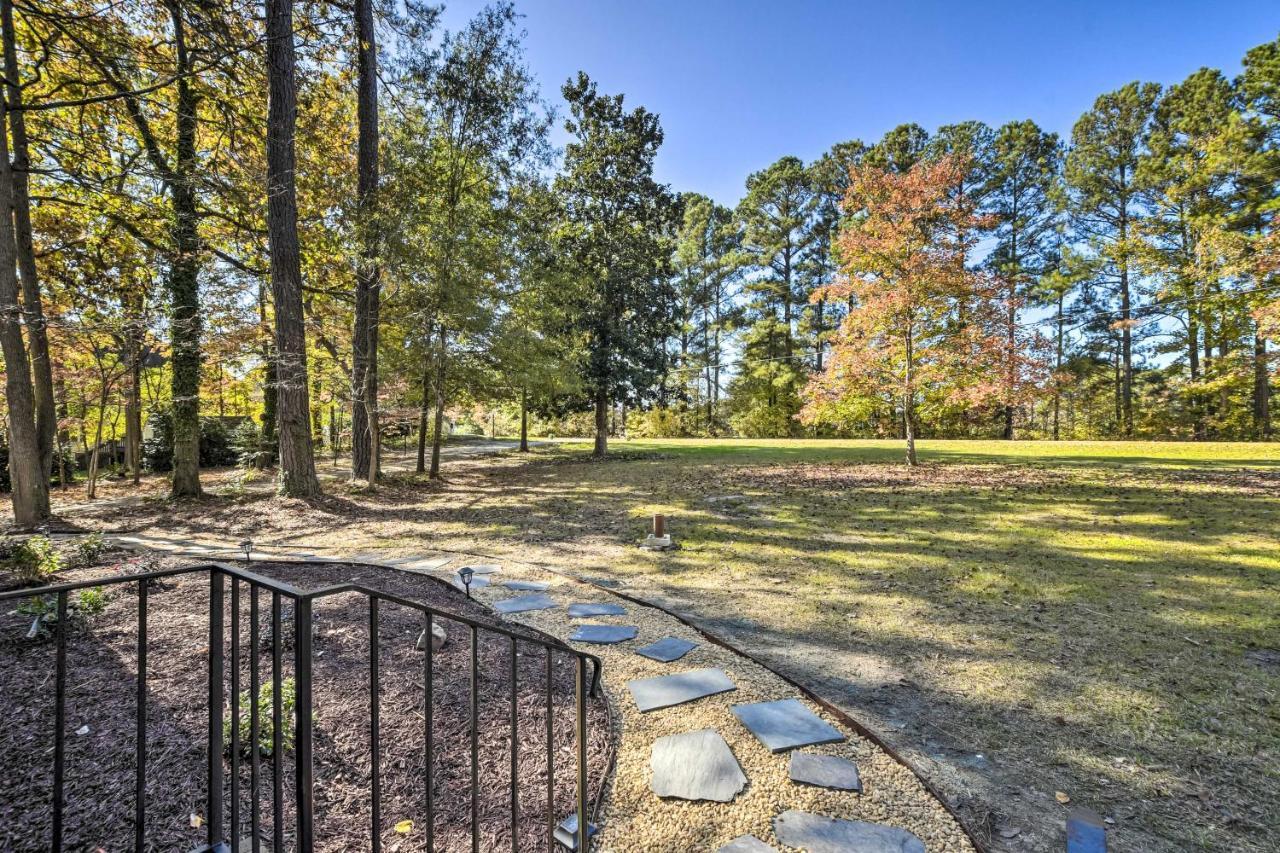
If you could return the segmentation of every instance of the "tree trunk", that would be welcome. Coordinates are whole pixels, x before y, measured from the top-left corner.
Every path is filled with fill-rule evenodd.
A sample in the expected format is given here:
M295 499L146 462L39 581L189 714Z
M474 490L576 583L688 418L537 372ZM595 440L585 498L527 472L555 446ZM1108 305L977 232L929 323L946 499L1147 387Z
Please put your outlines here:
M199 476L199 408L201 319L199 309L198 279L199 261L198 212L194 187L194 173L197 167L196 149L197 109L196 97L189 78L191 65L185 42L185 24L179 2L170 2L169 7L174 27L178 73L176 122L177 140L171 190L174 220L173 249L168 279L170 301L173 432L174 449L173 454L172 495L176 497L200 496L201 492Z
M353 370L352 383L354 434L361 438L353 442L352 479L364 477L371 486L376 484L380 465L380 435L377 398L378 380L379 270L378 257L380 227L377 217L379 122L377 95L377 51L372 0L356 0L354 9L357 65L357 196L360 255L357 260L355 329L353 335Z
M903 431L907 446L906 461L909 466L914 467L918 465L918 461L915 442L914 407L914 372L913 331L908 325L905 341L905 355L903 401Z
M520 441L519 452L529 452L528 437L527 406L527 387L522 386L521 391L520 430Z
M430 361L424 364L421 384L422 400L420 407L416 467L416 472L420 474L426 472L426 465L425 461L427 437L431 408Z
M595 394L595 429L594 456L602 458L607 454L609 419L609 409L607 395L602 388Z
M21 109L21 88L16 50L12 0L0 0L0 15L3 32L3 45L9 116L9 127L12 137L12 164L13 204L16 250L32 371L38 455L46 481L51 475L57 421L53 393L53 383L47 333L33 243L29 190L29 175L30 163L24 113Z
M447 330L442 323L438 333L438 346L434 394L435 400L434 425L429 479L439 479L441 447L443 438L443 429L445 397Z
M261 438L255 468L266 469L276 462L276 437L278 380L276 373L276 360L267 313L267 282L260 281L258 298L259 308L259 319L262 332L267 336L262 345L261 354L264 364L263 410L261 417Z
M21 529L32 529L50 518L48 479L41 465L35 418L35 401L26 345L23 339L16 268L17 256L16 239L10 205L13 197L12 174L8 149L8 108L0 99L0 202L0 251L0 344L6 364L6 394L9 424L9 464L15 525Z
M1062 368L1064 351L1064 322L1063 311L1065 294L1060 293L1056 302L1056 351L1054 385L1052 428L1052 439L1057 442L1060 438L1061 372Z
M1261 332L1255 329L1253 366L1254 370L1253 407L1253 422L1255 438L1265 440L1271 436L1270 392L1267 352L1267 343Z
M1132 438L1134 430L1132 391L1133 370L1132 362L1131 298L1127 255L1121 258L1120 273L1122 364L1121 396L1122 402L1122 432L1125 438ZM1122 246L1126 243L1128 234L1128 218L1122 215L1120 225L1120 239Z
M143 350L141 340L140 316L136 321L130 323L127 341L129 349L128 358L129 383L125 414L126 448L127 467L130 471L134 485L140 484L141 464L142 403L141 396Z
M267 66L269 90L267 133L268 232L272 288L275 310L275 338L277 355L279 443L279 471L278 488L281 494L297 497L309 497L320 493L314 465L310 418L296 203L294 137L297 118L292 0L267 0Z
M57 464L59 472L59 486L62 491L69 488L72 472L66 464L66 451L70 448L71 440L69 431L64 425L55 431L55 437L57 457ZM66 397L65 384L60 377L55 383L56 409L60 425L67 423L69 418Z

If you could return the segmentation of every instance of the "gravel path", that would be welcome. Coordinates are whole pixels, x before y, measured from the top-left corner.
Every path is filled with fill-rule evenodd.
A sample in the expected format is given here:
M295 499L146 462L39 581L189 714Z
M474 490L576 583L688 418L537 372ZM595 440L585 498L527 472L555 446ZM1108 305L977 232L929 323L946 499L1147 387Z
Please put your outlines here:
M929 853L956 853L975 849L955 819L908 768L802 696L780 676L730 650L707 641L693 629L660 610L628 601L584 582L507 561L486 586L472 588L473 597L490 606L503 599L529 593L503 587L506 580L546 582L557 607L505 616L568 641L575 627L585 623L637 626L636 638L616 645L574 644L604 660L604 684L614 708L614 724L621 727L615 773L598 822L601 827L592 848L601 851L683 852L716 850L736 838L749 834L784 851L772 830L772 818L791 809L832 817L879 823L904 829L920 837ZM793 783L788 776L789 753L772 754L731 714L731 705L800 697L808 708L846 735L846 742L805 748L807 752L840 756L857 762L863 789L861 793L836 791ZM660 737L708 728L718 731L728 743L749 781L745 789L730 803L659 799L650 789L652 744ZM708 667L722 668L738 689L648 713L639 712L625 684L632 679L665 675ZM663 663L635 654L635 649L670 635L699 644L678 661ZM583 602L621 603L627 611L623 615L570 618L566 606ZM458 556L436 573L449 577L468 560ZM364 553L364 562L381 562ZM386 555L388 561L411 555Z

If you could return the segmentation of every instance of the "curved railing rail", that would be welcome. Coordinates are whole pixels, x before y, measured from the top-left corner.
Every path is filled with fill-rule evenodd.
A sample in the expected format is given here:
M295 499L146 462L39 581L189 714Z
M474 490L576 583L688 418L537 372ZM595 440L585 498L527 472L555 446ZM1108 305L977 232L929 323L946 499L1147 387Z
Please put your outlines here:
M135 584L137 595L137 639L134 850L146 850L148 590L154 580L207 573L210 581L206 849L242 851L241 726L241 593L247 592L249 603L249 735L251 744L258 745L265 709L260 708L261 682L258 661L262 593L270 595L272 786L272 851L285 851L283 769L283 646L281 638L282 599L294 602L294 837L296 850L308 853L315 847L312 609L316 600L350 592L367 598L369 624L371 788L370 850L380 853L382 836L380 703L379 604L385 602L418 611L424 619L425 804L427 850L434 851L433 769L433 625L437 619L464 625L470 640L470 809L472 851L479 852L478 765L479 637L486 632L506 638L510 643L511 827L512 851L519 851L517 656L520 643L542 648L546 654L547 850L557 850L553 692L553 661L557 654L574 659L576 772L575 795L576 829L564 835L571 850L588 850L587 696L599 696L601 660L553 638L534 636L355 583L342 583L307 591L229 563L211 563L0 592L0 602L56 596L53 779L50 837L52 851L63 851L66 776L65 755L68 595L76 590ZM261 750L250 750L249 833L251 853L260 853L262 829ZM223 742L230 686L230 744ZM228 798L224 772L228 745L231 775ZM230 626L230 675L227 679L226 634Z

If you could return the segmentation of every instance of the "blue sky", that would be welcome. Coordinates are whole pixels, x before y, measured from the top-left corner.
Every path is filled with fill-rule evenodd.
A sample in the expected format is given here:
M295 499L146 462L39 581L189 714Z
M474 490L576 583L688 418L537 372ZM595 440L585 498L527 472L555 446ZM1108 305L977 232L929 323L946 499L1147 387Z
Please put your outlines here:
M515 0L527 31L527 59L548 100L560 105L559 85L582 68L607 92L625 92L628 99L660 114L666 137L657 165L658 177L678 191L697 190L731 206L740 198L746 175L789 153L810 161L838 141L857 137L871 142L897 124L912 120L928 128L970 118L996 124L1029 117L1064 136L1097 95L1136 79L1172 84L1205 64L1235 74L1247 48L1280 36L1280 4L1275 0L1127 2L1123 0L894 2L766 2L762 0ZM461 0L448 4L444 23L453 29L485 4Z

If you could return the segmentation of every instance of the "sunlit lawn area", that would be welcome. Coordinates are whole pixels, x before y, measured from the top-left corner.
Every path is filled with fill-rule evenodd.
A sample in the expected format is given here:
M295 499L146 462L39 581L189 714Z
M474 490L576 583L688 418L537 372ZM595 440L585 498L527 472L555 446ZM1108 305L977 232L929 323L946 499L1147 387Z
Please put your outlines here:
M649 512L668 512L682 550L655 558L629 551L606 567L687 607L853 707L887 723L892 737L927 762L938 759L945 779L984 797L969 816L981 820L983 808L1024 827L1038 815L1047 831L1064 816L1057 791L1114 819L1118 849L1164 849L1204 844L1219 849L1266 848L1280 833L1280 669L1270 650L1280 646L1280 446L1239 444L922 442L922 470L903 467L900 441L619 441L616 451L657 453L663 458L567 467L556 479L578 501L603 494L632 517L635 536Z
M632 593L675 607L839 703L880 731L922 769L997 850L1061 850L1065 812L1079 803L1110 819L1114 850L1273 850L1280 825L1280 446L1232 444L922 442L922 468L907 469L899 441L614 441L609 462L591 461L588 443L570 441L538 446L531 455L449 460L443 486L399 473L373 493L330 482L326 500L309 505L230 489L223 496L185 505L153 500L130 511L102 508L103 526L252 536L256 542L408 553L436 548L536 562L577 573L622 579ZM653 512L666 512L680 549L656 555L635 548Z

